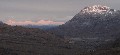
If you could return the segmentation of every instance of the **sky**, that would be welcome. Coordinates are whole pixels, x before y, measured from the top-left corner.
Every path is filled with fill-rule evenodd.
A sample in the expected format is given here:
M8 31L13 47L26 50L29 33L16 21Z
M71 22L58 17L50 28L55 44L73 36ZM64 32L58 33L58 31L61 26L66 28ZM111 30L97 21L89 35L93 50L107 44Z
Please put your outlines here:
M6 23L11 25L15 25L19 24L20 25L24 23L24 25L27 24L35 24L39 25L43 24L43 25L45 24L46 26L46 23L49 24L62 24L71 19L72 19L72 17L78 13L79 11L80 13L80 10L87 6L98 5L105 5L110 7L114 9L120 10L119 4L120 6L120 0L0 0L0 20ZM41 23L44 21L45 23Z

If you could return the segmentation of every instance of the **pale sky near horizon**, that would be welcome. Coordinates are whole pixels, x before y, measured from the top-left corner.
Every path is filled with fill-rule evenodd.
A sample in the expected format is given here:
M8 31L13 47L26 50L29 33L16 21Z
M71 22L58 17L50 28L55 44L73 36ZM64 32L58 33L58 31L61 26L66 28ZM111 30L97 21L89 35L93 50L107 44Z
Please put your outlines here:
M25 21L27 20L36 22L40 20L49 20L59 22L65 22L69 20L82 9L87 6L98 5L98 4L103 5L105 5L115 9L120 10L120 0L0 0L0 20L4 21L11 20L19 21L23 22L21 21Z

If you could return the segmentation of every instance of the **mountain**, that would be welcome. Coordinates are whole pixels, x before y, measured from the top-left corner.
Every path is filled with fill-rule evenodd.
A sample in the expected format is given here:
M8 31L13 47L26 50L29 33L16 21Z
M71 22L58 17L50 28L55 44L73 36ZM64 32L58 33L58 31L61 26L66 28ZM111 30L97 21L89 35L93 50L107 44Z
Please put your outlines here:
M97 5L93 5L95 6L86 7L77 14L70 20L64 24L60 26L59 25L59 30L61 30L60 34L61 33L65 35L65 36L74 37L82 37L80 38L89 37L96 37L96 35L105 35L103 34L107 35L105 34L111 35L115 33L117 34L119 31L120 25L119 27L120 21L120 11L118 10L111 9L105 6ZM100 36L103 37L105 36Z
M55 29L54 32L58 35L64 36L64 38L69 38L74 41L77 41L80 45L81 46L88 46L84 48L90 49L100 47L105 47L101 45L104 45L105 43L105 45L113 43L116 39L117 38L119 37L120 31L120 11L118 10L112 9L106 6L98 5L93 5L95 6L90 6L86 7L83 9L70 20L64 24L60 26L58 27L60 28ZM85 44L81 44L81 42L83 43Z

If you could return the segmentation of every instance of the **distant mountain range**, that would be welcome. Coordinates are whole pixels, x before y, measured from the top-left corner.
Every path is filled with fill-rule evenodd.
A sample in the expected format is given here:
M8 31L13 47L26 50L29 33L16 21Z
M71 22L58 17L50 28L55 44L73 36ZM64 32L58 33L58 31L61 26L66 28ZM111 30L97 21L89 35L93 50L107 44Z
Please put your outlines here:
M58 27L60 25L25 25L22 27L33 28L38 28L44 30L48 30L53 29Z

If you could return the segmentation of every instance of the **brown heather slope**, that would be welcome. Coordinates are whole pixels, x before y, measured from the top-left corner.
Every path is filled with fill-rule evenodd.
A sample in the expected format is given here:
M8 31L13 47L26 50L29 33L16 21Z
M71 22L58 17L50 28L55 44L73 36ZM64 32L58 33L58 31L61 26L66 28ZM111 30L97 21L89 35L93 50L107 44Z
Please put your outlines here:
M58 37L53 34L51 34L48 32L38 29L29 28L25 28L20 26L10 26L6 24L2 24L1 26L0 24L0 55L76 55L81 54L80 49L75 47L74 49L73 46L73 45L68 43L64 41L64 39Z

